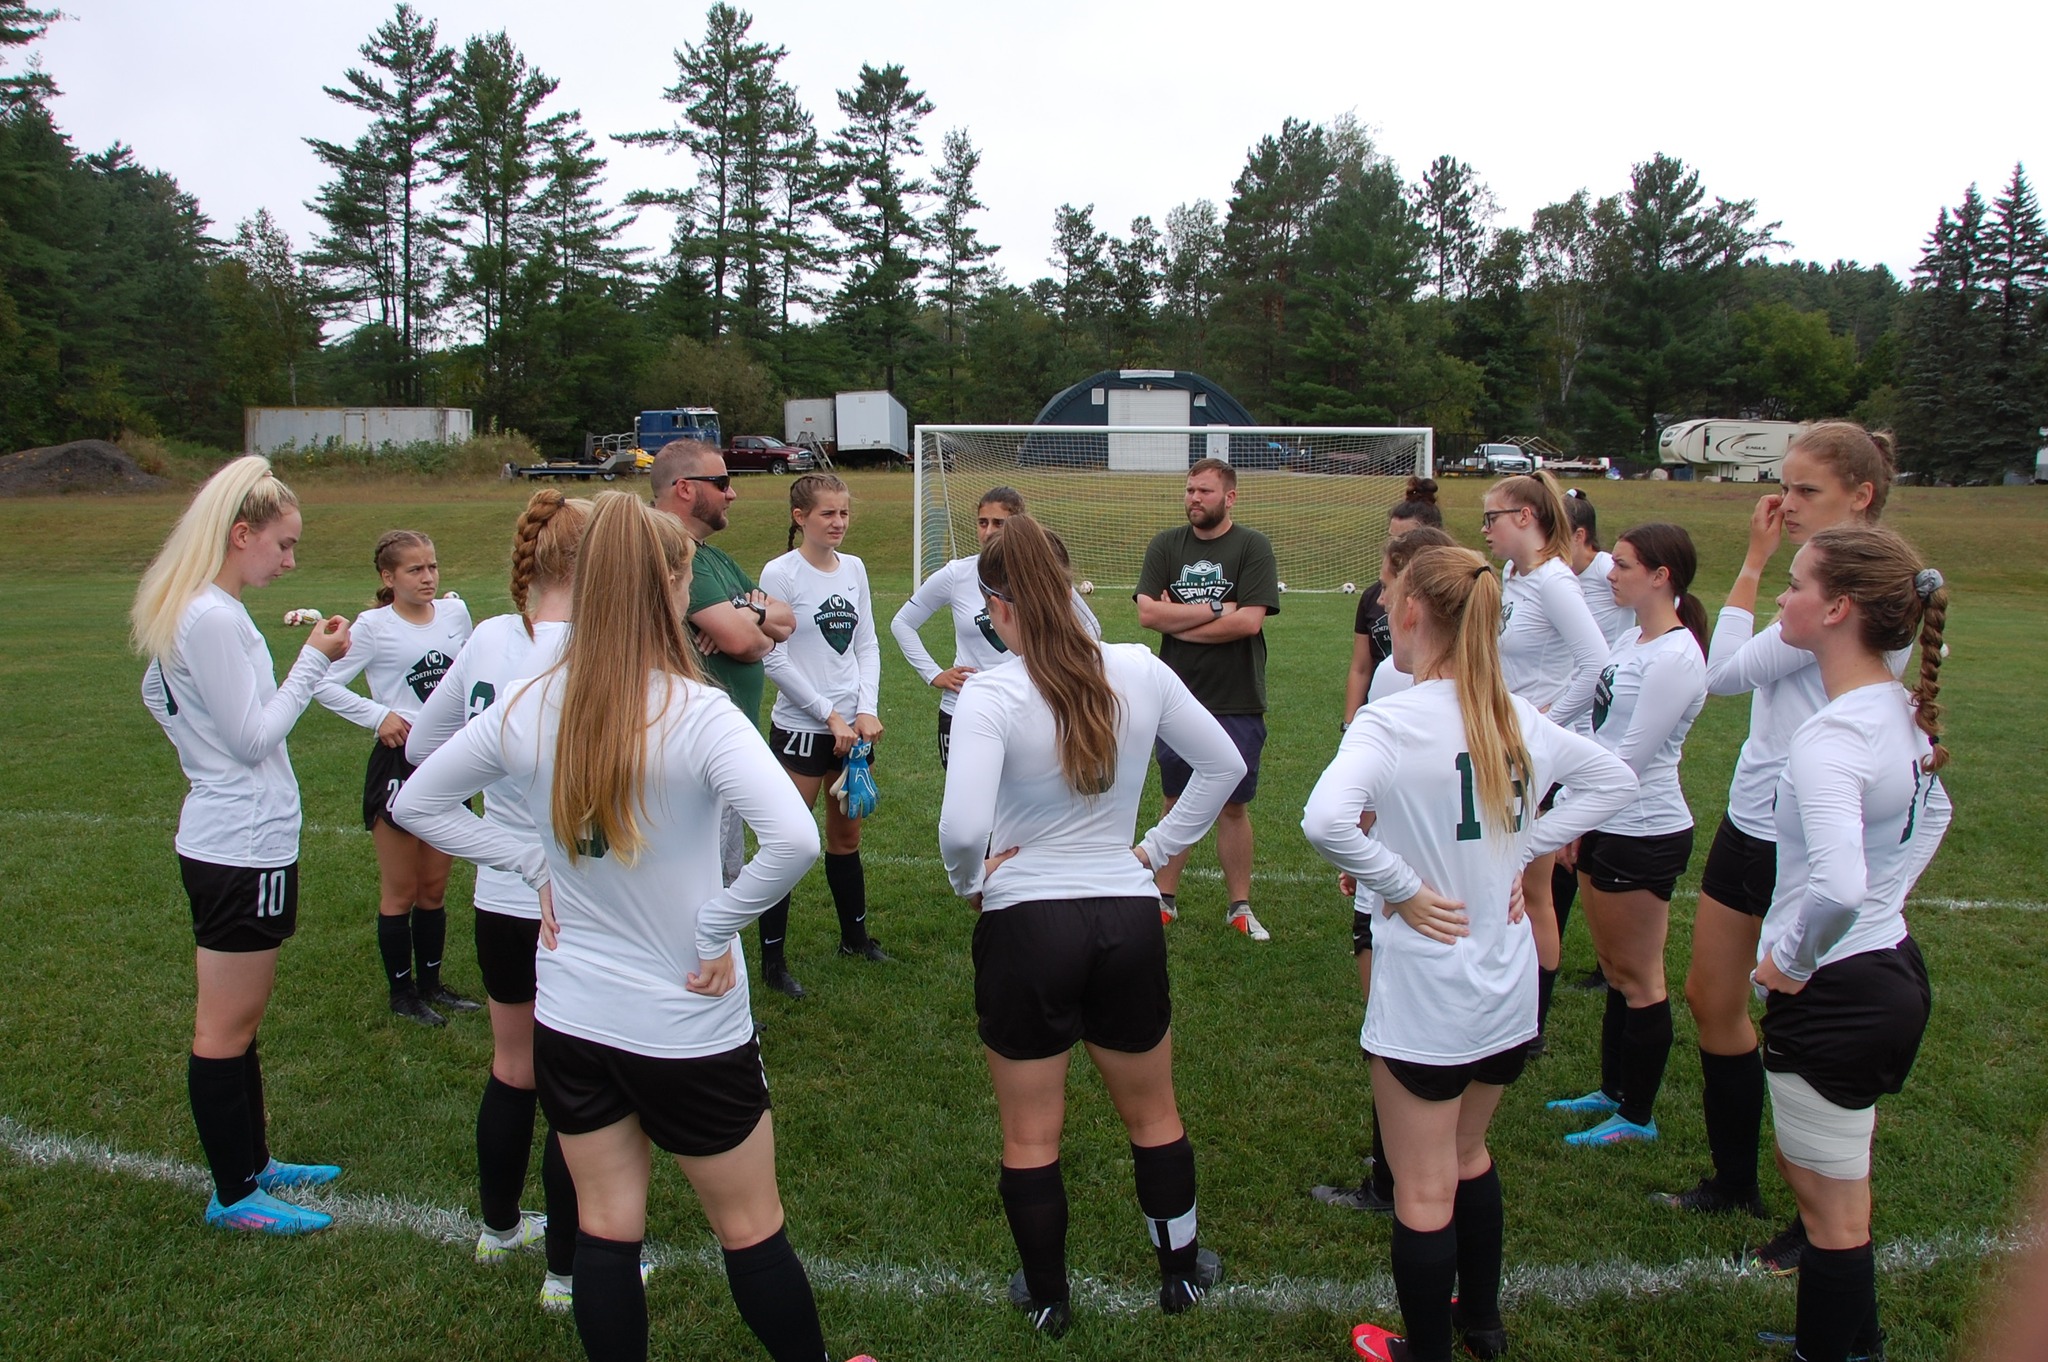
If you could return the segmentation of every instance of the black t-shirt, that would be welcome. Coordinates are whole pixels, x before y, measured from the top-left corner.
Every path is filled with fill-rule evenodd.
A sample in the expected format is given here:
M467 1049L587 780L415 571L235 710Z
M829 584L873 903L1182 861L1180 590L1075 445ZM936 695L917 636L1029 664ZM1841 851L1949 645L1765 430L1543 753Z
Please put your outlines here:
M1146 552L1137 594L1178 603L1234 602L1240 606L1264 606L1269 616L1280 612L1277 560L1269 540L1259 532L1234 522L1224 534L1212 539L1199 539L1190 525L1181 525L1155 535ZM1212 644L1185 641L1173 635L1163 635L1159 655L1211 714L1263 714L1265 710L1264 672L1266 645L1262 630L1243 638Z
M1369 665L1367 672L1369 677L1391 653L1391 637L1387 614L1383 604L1383 585L1376 581L1362 594L1356 613L1354 632L1368 639Z

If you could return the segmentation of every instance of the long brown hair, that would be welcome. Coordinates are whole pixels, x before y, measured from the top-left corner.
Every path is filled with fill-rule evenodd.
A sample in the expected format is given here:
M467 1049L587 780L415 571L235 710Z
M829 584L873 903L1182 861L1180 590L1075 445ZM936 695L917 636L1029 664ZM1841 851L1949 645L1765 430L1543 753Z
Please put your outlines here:
M534 631L528 607L529 592L534 583L552 584L573 581L579 544L592 506L587 500L566 498L558 488L543 488L532 495L515 528L510 585L511 599L523 619L530 639Z
M1106 792L1114 782L1117 767L1120 702L1106 679L1101 648L1080 624L1073 609L1071 579L1062 555L1048 531L1027 514L1013 515L981 554L978 565L983 589L1009 603L1017 615L1022 662L1054 717L1062 772L1069 786L1086 797Z
M1823 594L1848 597L1857 607L1861 642L1874 653L1884 654L1911 646L1917 638L1920 649L1920 673L1912 689L1915 723L1934 744L1924 769L1936 772L1950 756L1942 741L1942 708L1938 701L1945 621L1950 596L1940 573L1929 567L1916 549L1902 535L1878 525L1836 527L1813 535L1808 544L1810 570Z
M648 736L661 716L649 717L645 701L652 675L703 679L678 604L678 593L687 580L695 545L676 518L653 511L628 492L606 491L596 498L580 547L572 604L576 624L559 665L564 674L550 809L553 833L574 862L580 855L614 853L629 865L644 842L639 816L644 811Z
M1445 668L1453 673L1474 785L1476 811L1491 830L1505 834L1517 830L1517 795L1528 796L1534 767L1502 672L1498 648L1502 595L1501 579L1482 555L1459 546L1425 547L1413 555L1389 592L1391 611L1398 608L1399 598L1415 598L1447 643L1444 652L1415 669Z
M1398 577L1415 555L1425 548L1456 546L1457 542L1449 533L1438 527L1423 525L1390 539L1384 548L1384 557L1391 576Z
M1560 485L1554 476L1545 469L1532 474L1517 475L1501 479L1489 491L1489 495L1497 494L1515 506L1529 507L1546 540L1539 557L1539 564L1551 558L1563 558L1569 565L1571 553L1571 520Z
M1852 492L1859 484L1870 484L1871 499L1862 516L1868 523L1879 521L1897 471L1896 441L1889 430L1871 431L1851 420L1823 421L1808 427L1791 442L1790 450L1819 460L1841 484Z
M402 529L385 532L377 542L373 555L373 565L379 574L396 569L400 565L401 556L406 550L423 547L432 552L433 542L425 533L413 530ZM392 587L380 585L375 594L375 603L379 606L390 606L396 597Z
M1683 527L1665 522L1652 522L1630 528L1620 536L1618 542L1630 544L1644 570L1651 572L1661 568L1668 572L1679 621L1692 633L1704 657L1709 647L1708 621L1702 604L1689 590L1697 572L1697 553L1689 534Z

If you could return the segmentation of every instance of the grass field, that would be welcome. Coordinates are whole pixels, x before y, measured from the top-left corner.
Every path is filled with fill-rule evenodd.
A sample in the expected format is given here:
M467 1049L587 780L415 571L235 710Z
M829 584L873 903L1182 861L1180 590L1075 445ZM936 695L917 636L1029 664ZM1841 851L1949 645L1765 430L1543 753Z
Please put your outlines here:
M9 747L0 799L0 872L13 940L0 965L0 1358L507 1358L580 1356L571 1324L537 1311L538 1258L495 1272L471 1264L474 1111L490 1048L481 1018L428 1033L387 1015L373 941L375 862L357 816L366 734L315 709L290 742L306 803L301 920L263 1036L274 1143L283 1157L340 1161L341 1228L299 1243L210 1233L183 1084L191 1001L191 936L170 842L184 781L136 693L141 664L124 652L125 612L138 574L183 502L162 497L0 503L0 707ZM1085 1065L1074 1078L1066 1153L1079 1323L1062 1345L1041 1342L1000 1301L1013 1256L995 1192L999 1132L972 1022L968 912L951 897L936 855L935 701L885 639L883 804L867 834L873 923L900 965L841 964L821 870L799 887L790 956L810 1000L758 994L793 1241L811 1264L833 1349L882 1358L1341 1358L1356 1318L1399 1321L1386 1271L1389 1222L1314 1204L1310 1184L1356 1177L1366 1138L1347 907L1296 827L1304 797L1335 746L1353 600L1294 594L1270 626L1272 733L1259 800L1257 905L1275 940L1259 947L1226 932L1214 873L1189 879L1171 938L1179 1092L1200 1160L1203 1239L1225 1255L1229 1287L1188 1317L1161 1318L1121 1128ZM1894 1359L1939 1359L1964 1343L2014 1233L2048 1098L2048 1009L2037 716L2048 565L2048 499L2030 488L1899 492L1891 521L1927 548L1955 586L1947 670L1956 823L1910 910L1935 983L1934 1020L1907 1091L1880 1106L1876 1175L1882 1304ZM1645 1192L1687 1186L1705 1166L1695 1052L1683 1008L1655 1146L1568 1151L1541 1101L1593 1084L1599 1002L1561 990L1550 1056L1508 1093L1492 1141L1508 1193L1509 1318L1518 1359L1750 1358L1753 1330L1791 1326L1792 1286L1738 1276L1726 1261L1764 1226L1677 1216L1646 1204ZM506 608L503 564L520 489L497 483L309 482L299 571L249 602L283 666L297 645L285 609L361 609L374 536L402 524L436 536L445 582L481 617ZM656 1358L760 1357L731 1308L706 1229L680 1176L657 1172L649 1226L664 1264L649 1286ZM1737 568L1751 492L1717 485L1599 484L1593 489L1609 534L1643 518L1679 519L1700 541L1710 609ZM866 557L885 618L909 590L910 479L859 476L851 549ZM1701 827L1718 821L1747 704L1715 700L1689 740L1685 781ZM752 569L782 549L782 483L747 480L724 545ZM458 868L450 976L479 992L466 922L468 873ZM1681 980L1702 840L1674 907L1669 973ZM1480 483L1448 485L1451 527L1476 544ZM1099 593L1094 602L1112 639L1139 637L1130 603ZM1347 576L1369 581L1380 526L1366 525ZM1583 926L1572 927L1567 973L1591 964ZM1790 1194L1766 1181L1774 1212L1789 1213ZM1242 519L1281 535L1248 501Z

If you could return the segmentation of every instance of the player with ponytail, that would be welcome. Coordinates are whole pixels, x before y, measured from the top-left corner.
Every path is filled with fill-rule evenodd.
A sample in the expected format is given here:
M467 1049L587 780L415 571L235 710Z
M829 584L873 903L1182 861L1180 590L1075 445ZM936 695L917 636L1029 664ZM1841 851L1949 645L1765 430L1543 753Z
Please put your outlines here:
M1499 652L1504 590L1482 556L1458 547L1431 547L1417 552L1386 592L1395 663L1416 685L1363 707L1310 797L1301 824L1312 845L1374 899L1376 964L1360 1045L1371 1061L1373 1095L1394 1177L1393 1274L1405 1325L1401 1336L1369 1323L1354 1330L1354 1345L1363 1356L1449 1362L1457 1331L1471 1353L1494 1358L1508 1349L1500 1307L1504 1214L1501 1185L1485 1135L1505 1086L1519 1076L1538 1031L1537 955L1518 891L1525 866L1619 810L1636 788L1627 766L1592 742L1546 721L1529 701L1508 691ZM1533 818L1535 791L1567 783L1573 796L1541 820ZM1359 827L1368 809L1376 814L1370 838Z
M1037 1331L1059 1336L1071 1322L1066 1256L1067 1197L1059 1160L1070 1052L1083 1042L1129 1131L1139 1204L1161 1271L1160 1306L1169 1315L1189 1309L1220 1276L1220 1259L1197 1244L1195 1157L1173 1094L1166 947L1153 869L1206 834L1246 768L1229 736L1172 671L1141 645L1103 645L1072 610L1070 577L1058 542L1032 518L1019 514L985 545L977 568L991 624L1018 662L975 673L961 686L939 831L942 854L955 891L978 911L973 940L976 1012L1001 1118L1003 1145L999 1190L1022 1263L1010 1293ZM1156 827L1134 842L1137 813L1155 740L1165 740L1190 763L1190 784Z

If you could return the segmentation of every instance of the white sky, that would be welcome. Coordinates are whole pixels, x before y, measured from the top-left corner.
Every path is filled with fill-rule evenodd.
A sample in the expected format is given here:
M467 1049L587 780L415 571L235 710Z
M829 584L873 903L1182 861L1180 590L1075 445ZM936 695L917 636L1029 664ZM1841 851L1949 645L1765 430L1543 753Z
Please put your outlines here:
M982 230L1013 283L1044 275L1054 210L1063 201L1095 204L1097 225L1121 235L1132 217L1207 196L1223 207L1249 147L1291 115L1319 122L1352 110L1409 178L1444 151L1470 162L1496 193L1507 226L1583 186L1601 195L1624 189L1631 164L1663 150L1699 169L1709 194L1753 199L1800 260L1852 259L1908 273L1938 212L1974 181L1992 198L2018 160L2048 175L2048 119L2040 93L2048 4L1968 0L1930 9L1893 2L1651 5L1580 0L1544 5L1477 0L1433 5L1307 0L991 4L986 0L761 0L752 35L789 49L783 69L827 133L839 126L834 90L853 86L860 63L900 63L936 106L923 138L934 159L946 128L965 126L981 152ZM325 98L371 30L393 13L390 0L60 0L68 16L37 48L64 92L57 117L83 151L126 141L146 164L172 172L222 229L267 205L303 247L315 225L306 208L322 175L301 137L353 140L363 116ZM562 82L553 107L576 107L611 159L607 196L684 181L687 161L609 144L607 134L669 125L676 110L659 97L676 76L671 50L702 35L704 6L639 0L416 0L449 44L503 26L535 65ZM649 212L629 240L658 249L667 241L667 215Z

